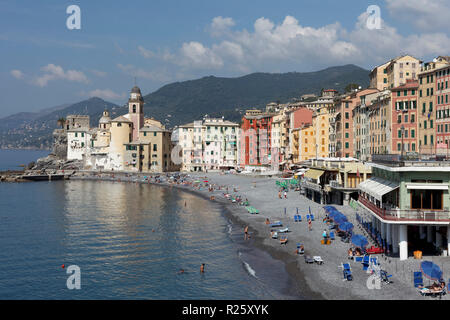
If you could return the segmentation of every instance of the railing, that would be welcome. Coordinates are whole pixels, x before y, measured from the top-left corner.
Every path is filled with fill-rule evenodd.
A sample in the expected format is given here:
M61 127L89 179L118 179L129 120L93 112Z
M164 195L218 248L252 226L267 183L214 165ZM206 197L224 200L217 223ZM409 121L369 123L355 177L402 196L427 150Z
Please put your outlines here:
M330 180L332 181L329 181L330 186L334 188L339 188L343 187L343 184L342 184L335 180Z
M444 222L449 221L450 223L450 212L447 207L446 210L422 210L418 209L416 210L412 209L408 210L394 209L384 209L380 208L365 198L360 196L358 201L368 209L380 217L385 220L396 221L414 221L421 222L419 221L429 222L440 221Z
M322 187L319 185L315 183L313 183L306 181L302 181L301 184L301 186L306 188L314 190L320 192L322 191Z

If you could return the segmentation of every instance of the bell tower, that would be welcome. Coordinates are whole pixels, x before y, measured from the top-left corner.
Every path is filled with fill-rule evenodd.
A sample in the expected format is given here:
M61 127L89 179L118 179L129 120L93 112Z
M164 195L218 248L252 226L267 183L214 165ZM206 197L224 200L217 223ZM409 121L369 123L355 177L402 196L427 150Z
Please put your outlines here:
M139 87L135 86L131 89L130 97L128 101L129 113L130 120L133 122L133 142L139 138L139 133L140 129L144 126L144 101Z

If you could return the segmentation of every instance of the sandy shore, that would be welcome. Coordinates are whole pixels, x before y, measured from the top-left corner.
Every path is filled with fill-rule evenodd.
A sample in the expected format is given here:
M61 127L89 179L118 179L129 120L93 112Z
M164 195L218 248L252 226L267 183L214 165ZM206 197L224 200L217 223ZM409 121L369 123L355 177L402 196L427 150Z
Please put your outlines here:
M361 263L348 260L347 251L350 245L340 241L339 237L329 245L321 245L322 233L326 225L321 221L326 214L322 206L293 191L289 191L286 199L278 199L278 188L275 183L277 178L247 176L230 174L208 173L194 174L190 173L189 181L205 181L215 186L214 191L210 192L204 182L199 189L191 185L171 184L173 186L192 191L207 198L214 196L214 201L221 203L227 208L231 219L242 227L249 226L252 244L268 252L273 258L281 260L285 263L286 269L295 283L292 288L298 288L300 295L308 299L376 299L396 300L405 299L434 299L421 296L413 286L413 271L420 271L420 261L410 258L406 261L399 262L398 258L381 255L377 255L383 269L393 275L391 284L382 283L379 289L369 289L367 282L370 275L363 271ZM264 223L266 219L273 221L282 221L284 227L288 227L290 231L287 235L289 240L286 245L281 245L279 241L271 238L270 227ZM227 186L230 194L240 195L243 199L247 198L252 206L259 210L259 214L249 214L245 208L226 199L224 195ZM305 254L311 256L321 256L324 261L323 265L305 264L304 257L295 253L297 241L303 243L305 247ZM423 257L438 264L444 272L444 279L448 279L450 275L450 257ZM123 180L140 182L144 175L127 177L116 173L114 178L108 175L96 178L86 173L84 179ZM360 228L355 218L356 211L348 206L336 206L355 226L354 233L360 233ZM353 281L343 281L341 263L348 263L352 266ZM305 218L310 208L315 218L310 232ZM303 222L294 222L294 215L298 211L303 217ZM163 175L162 181L156 184L169 185ZM431 284L429 280L425 280L425 285ZM441 299L449 299L449 294Z

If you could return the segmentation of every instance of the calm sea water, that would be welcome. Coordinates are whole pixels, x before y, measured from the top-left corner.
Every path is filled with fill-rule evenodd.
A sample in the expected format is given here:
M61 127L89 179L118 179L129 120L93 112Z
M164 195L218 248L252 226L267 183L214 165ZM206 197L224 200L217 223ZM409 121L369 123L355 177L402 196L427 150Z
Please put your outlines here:
M0 149L0 171L13 170L22 170L23 168L18 165L26 165L33 161L35 161L39 158L47 156L51 152L48 150L18 150L10 149L6 150L4 149Z
M85 181L64 181L23 183L0 183L0 299L274 299L293 298L285 294L289 281L282 264L263 252L249 248L244 242L241 228L233 226L224 216L221 208L216 204L185 191L157 186L128 183ZM66 285L67 277L66 270L68 265L78 265L81 270L81 290L69 290ZM206 263L206 273L200 274L199 270L201 263ZM177 274L180 268L187 271L183 274Z

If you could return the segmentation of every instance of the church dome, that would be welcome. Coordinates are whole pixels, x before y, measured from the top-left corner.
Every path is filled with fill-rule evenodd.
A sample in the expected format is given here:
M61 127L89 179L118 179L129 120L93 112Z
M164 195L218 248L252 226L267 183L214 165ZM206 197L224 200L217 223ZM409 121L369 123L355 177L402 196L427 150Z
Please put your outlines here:
M99 121L99 124L103 124L110 123L111 121L111 117L110 119L109 113L106 109L103 113L103 114Z
M131 89L131 93L134 93L141 94L140 88L137 86L135 86Z

